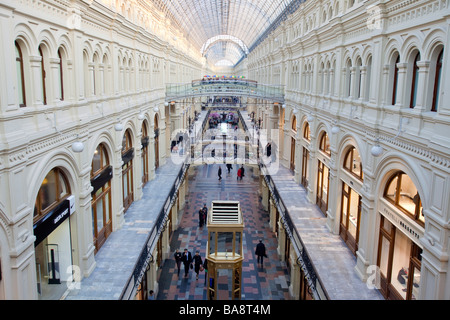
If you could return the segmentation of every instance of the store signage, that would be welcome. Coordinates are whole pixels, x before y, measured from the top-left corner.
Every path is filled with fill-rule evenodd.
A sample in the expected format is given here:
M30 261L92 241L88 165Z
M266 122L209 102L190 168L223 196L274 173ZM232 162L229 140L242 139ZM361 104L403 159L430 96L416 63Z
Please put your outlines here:
M91 180L91 184L93 188L93 190L91 193L92 195L96 193L98 189L99 189L105 185L106 183L112 179L112 166L109 166L104 169L97 175L93 178Z
M408 218L402 213L398 213L394 211L387 207L387 205L381 202L380 213L384 216L398 229L399 229L412 240L419 245L419 239L423 236L424 232L423 228L411 221L408 221Z
M71 208L71 202L74 207L74 199L72 195L70 198L63 201L43 218L36 223L33 227L34 231L35 238L35 247L46 238L63 222L70 216L73 211Z

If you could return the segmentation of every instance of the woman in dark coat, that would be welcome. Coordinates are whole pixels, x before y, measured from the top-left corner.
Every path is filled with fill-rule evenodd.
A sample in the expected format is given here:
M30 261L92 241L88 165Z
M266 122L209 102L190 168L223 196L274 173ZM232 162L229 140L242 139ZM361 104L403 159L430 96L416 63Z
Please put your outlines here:
M199 255L199 251L196 251L196 252L193 258L194 266L194 270L196 274L196 278L198 281L199 270L200 272L200 266L201 266L203 262L201 256Z
M198 213L199 213L199 226L200 228L203 227L204 221L205 223L204 218L204 213L203 208L201 208Z

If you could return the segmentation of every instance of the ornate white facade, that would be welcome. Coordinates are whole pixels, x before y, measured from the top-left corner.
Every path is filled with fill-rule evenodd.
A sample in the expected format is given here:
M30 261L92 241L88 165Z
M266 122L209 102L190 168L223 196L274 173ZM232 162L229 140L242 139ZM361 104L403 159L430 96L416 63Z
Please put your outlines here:
M0 167L0 252L2 279L0 283L0 299L36 299L36 272L33 230L33 211L39 189L47 174L54 168L59 168L64 172L76 204L75 213L70 216L73 264L80 266L82 275L88 276L95 267L91 209L91 164L97 148L101 143L105 148L112 168L111 191L112 232L122 226L124 211L122 187L122 141L125 132L130 132L132 146L141 146L142 126L146 127L149 139L148 178L153 179L155 167L155 120L159 129L158 162L162 166L169 151L170 131L187 126L187 117L194 114L194 107L185 104L171 113L164 103L166 82L186 82L203 74L200 55L180 50L184 43L174 41L170 27L159 24L157 11L139 1L118 1L119 7L112 1L3 1L0 5L0 39L3 44L0 53L1 74L0 85L1 116ZM142 195L141 147L137 147L134 154L132 191L134 200L138 200ZM84 151L76 154L71 147L72 143L80 141L84 144ZM22 73L18 71L22 62Z
M326 195L324 212L330 232L337 234L342 233L343 182L361 197L356 270L363 281L367 278L367 267L377 264L380 247L380 220L383 215L406 234L422 249L419 299L446 299L450 297L448 272L450 200L449 118L450 112L449 100L448 57L449 26L448 21L449 1L307 1L247 57L248 77L264 83L285 85L285 108L254 107L256 118L261 118L264 129L280 128L280 160L295 171L296 181L306 186L309 202L320 204L323 181L318 181L325 171L329 173L329 185L324 188ZM396 172L403 172L409 177L417 189L423 208L424 224L416 223L383 196L388 180ZM363 172L363 179L347 172L343 164L347 153L353 146L358 151ZM329 149L321 150L321 137L325 132L329 137ZM309 126L309 137L305 137L305 126Z

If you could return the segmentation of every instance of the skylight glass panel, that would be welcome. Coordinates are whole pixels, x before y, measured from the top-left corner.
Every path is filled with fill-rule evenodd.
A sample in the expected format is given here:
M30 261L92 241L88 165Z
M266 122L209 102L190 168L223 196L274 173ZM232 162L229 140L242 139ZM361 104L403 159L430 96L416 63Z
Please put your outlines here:
M167 18L174 20L174 24L180 27L186 39L207 57L213 55L207 55L201 50L212 50L212 42L206 43L215 37L227 35L231 38L223 38L218 40L228 44L235 43L231 47L239 46L246 49L238 50L240 56L237 60L235 56L226 58L231 61L239 61L244 55L248 53L248 48L251 48L282 13L291 2L300 0L273 0L269 1L265 0L147 0L151 1L165 13ZM225 54L236 55L236 48L231 51L225 50Z

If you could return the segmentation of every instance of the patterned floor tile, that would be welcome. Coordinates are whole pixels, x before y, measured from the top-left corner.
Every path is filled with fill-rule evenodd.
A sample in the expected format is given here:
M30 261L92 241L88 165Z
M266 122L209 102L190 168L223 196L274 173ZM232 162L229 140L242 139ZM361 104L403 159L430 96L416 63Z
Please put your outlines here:
M171 248L170 258L164 261L159 277L159 291L157 299L164 300L206 300L205 273L201 272L197 281L195 271L189 271L188 278L184 277L184 267L182 266L179 278L172 257L176 248L182 250L187 247L193 255L198 249L203 260L205 256L207 239L207 227L199 228L198 210L206 203L209 207L212 200L239 200L244 217L245 228L243 238L244 250L242 299L251 300L284 300L289 299L289 280L287 268L279 260L277 253L277 239L270 229L268 213L263 210L257 190L259 185L257 178L252 177L250 168L246 168L246 175L242 181L235 179L236 165L229 175L223 164L222 169L225 173L220 182L217 177L218 164L196 166L194 175L189 180L187 199L185 210L177 230L172 235L170 244ZM255 247L260 238L264 239L269 258L265 259L263 268L258 265L254 253ZM229 286L227 275L222 277L217 282L223 290L218 297L224 299L230 298L226 292Z

